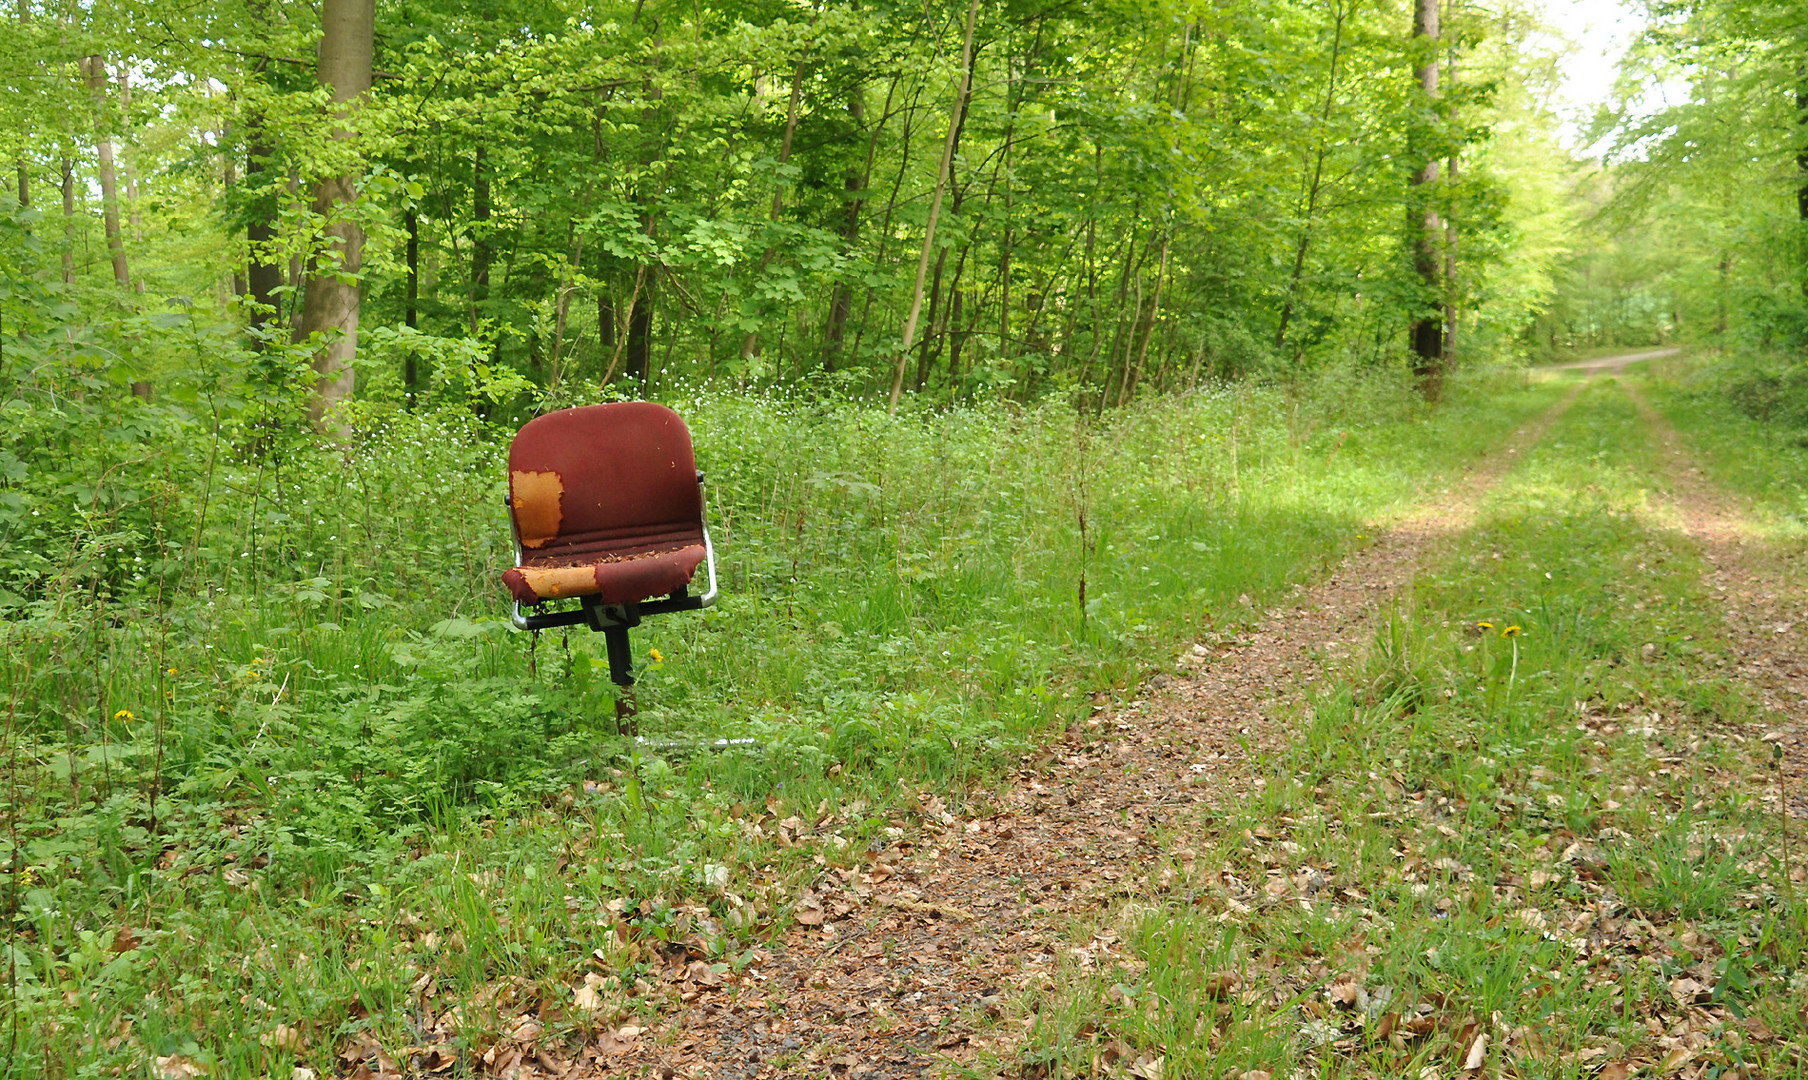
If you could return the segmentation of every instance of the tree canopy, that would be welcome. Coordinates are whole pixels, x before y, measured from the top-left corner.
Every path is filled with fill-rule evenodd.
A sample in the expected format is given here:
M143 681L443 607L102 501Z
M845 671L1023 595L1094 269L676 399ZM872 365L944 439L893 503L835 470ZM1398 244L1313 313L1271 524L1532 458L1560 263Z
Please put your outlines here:
M699 379L904 390L944 399L1071 389L1102 407L1150 391L1253 373L1296 376L1328 363L1391 364L1410 346L1410 325L1442 326L1454 360L1510 354L1549 289L1557 170L1548 163L1552 69L1533 19L1512 5L1450 5L1427 35L1403 2L865 4L540 4L328 3L323 8L250 2L63 5L22 0L0 59L8 87L3 153L17 161L19 190L10 228L31 235L38 264L6 268L84 306L148 312L177 296L246 326L266 355L301 347L319 373L270 360L263 376L315 380L316 397L351 396L382 400L579 399L612 380L652 387ZM368 73L348 74L345 35L368 36ZM158 375L153 356L128 358L132 382Z

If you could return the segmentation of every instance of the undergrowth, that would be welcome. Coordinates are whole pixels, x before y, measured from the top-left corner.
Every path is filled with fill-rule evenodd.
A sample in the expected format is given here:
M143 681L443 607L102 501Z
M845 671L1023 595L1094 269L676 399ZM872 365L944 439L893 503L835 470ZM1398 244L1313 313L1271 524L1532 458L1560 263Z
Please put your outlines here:
M1318 572L1364 527L1552 402L1555 390L1508 377L1458 382L1442 410L1425 412L1390 378L1347 378L1288 394L1249 385L1139 403L1094 424L1059 404L927 410L892 419L869 405L692 391L671 402L692 424L722 563L723 601L710 612L653 619L636 634L640 741L619 729L601 643L584 634L525 636L508 628L498 575L507 558L502 462L512 417L369 411L345 444L274 435L283 409L197 377L197 390L151 404L96 384L86 400L25 386L35 427L6 442L3 694L7 815L0 848L9 923L2 1076L67 1076L170 1058L227 1078L304 1065L325 1071L348 1039L409 1046L411 1010L424 998L467 1005L460 1046L477 1056L530 996L574 1039L608 1018L659 1006L661 992L642 980L681 951L728 970L788 919L794 880L816 860L851 862L873 837L992 782L1035 738L1088 708L1090 693L1128 685L1184 635L1245 620L1250 605ZM571 985L585 973L606 976L611 1005L573 1010ZM81 441L98 400L111 415L103 439ZM753 740L718 754L685 749L716 737Z

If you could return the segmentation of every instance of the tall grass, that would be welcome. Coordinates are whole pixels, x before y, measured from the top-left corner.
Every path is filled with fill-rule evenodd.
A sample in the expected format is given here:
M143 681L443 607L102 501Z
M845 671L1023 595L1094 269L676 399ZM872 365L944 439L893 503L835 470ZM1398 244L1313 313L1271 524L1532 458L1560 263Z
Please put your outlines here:
M318 1065L354 1029L405 1040L408 990L429 975L453 998L509 978L559 981L601 949L624 986L656 960L612 931L624 911L640 941L682 937L708 922L708 947L732 963L758 930L784 918L788 884L809 862L748 820L797 813L826 822L848 854L937 795L957 802L993 778L1037 737L1168 661L1185 633L1242 622L1256 604L1319 572L1369 522L1456 469L1555 398L1552 388L1503 377L1458 384L1444 409L1427 412L1395 379L1331 380L1293 393L1247 385L1142 402L1096 423L1055 402L1025 410L1002 404L888 416L871 405L686 391L671 402L692 424L722 562L724 600L708 613L654 619L637 632L641 744L619 732L600 642L581 632L528 638L508 628L498 576L509 555L502 499L507 428L452 414L369 413L345 446L267 439L254 414L119 400L120 443L67 482L14 484L14 534L38 537L37 561L12 563L0 634L6 814L0 852L13 931L1 1038L17 1039L0 1076L58 1076L178 1053L229 1075L262 1075L280 1056L266 1036L277 1022L299 1026ZM756 741L721 755L645 749L721 735Z

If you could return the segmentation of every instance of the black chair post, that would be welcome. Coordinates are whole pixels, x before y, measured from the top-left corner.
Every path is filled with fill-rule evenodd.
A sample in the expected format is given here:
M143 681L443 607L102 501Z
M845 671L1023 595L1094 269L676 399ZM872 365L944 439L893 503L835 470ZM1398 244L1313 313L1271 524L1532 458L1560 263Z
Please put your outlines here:
M632 656L629 629L626 625L615 624L607 627L603 630L612 682L625 689L631 687L634 682L632 671Z

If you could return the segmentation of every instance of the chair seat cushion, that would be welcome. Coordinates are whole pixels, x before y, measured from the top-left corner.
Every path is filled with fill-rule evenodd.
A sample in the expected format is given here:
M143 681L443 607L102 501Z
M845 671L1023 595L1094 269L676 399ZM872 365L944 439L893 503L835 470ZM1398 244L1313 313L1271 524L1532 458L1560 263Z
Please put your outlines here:
M605 604L626 604L669 595L688 583L706 556L705 548L699 544L635 555L575 556L524 559L523 564L503 572L503 581L521 604L535 604L552 599L596 595Z

